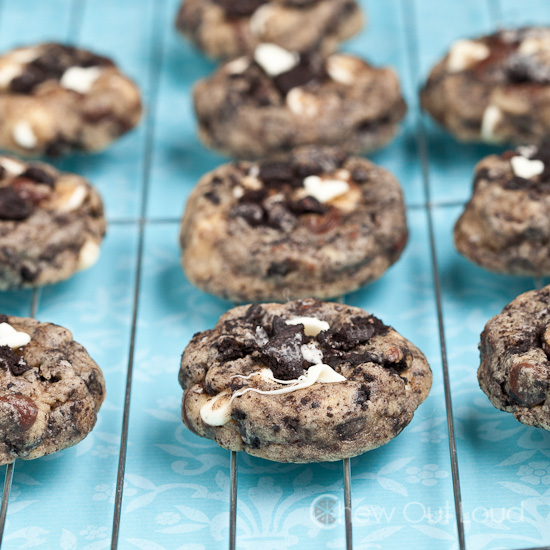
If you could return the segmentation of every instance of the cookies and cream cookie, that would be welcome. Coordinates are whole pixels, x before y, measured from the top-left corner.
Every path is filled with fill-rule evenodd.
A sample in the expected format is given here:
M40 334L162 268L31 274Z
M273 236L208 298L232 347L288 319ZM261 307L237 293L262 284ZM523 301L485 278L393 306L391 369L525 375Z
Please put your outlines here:
M478 378L481 387L496 408L513 414L516 419L525 424L550 430L550 285L540 290L529 291L519 296L503 309L501 313L490 320L481 335L480 351L481 362L478 372Z
M327 54L335 51L340 43L354 35L361 29L363 22L362 14L355 0L184 0L179 11L176 24L178 29L209 56L218 59L229 59L251 52L260 42L270 42L292 50L301 51L317 49Z
M121 73L111 60L88 51L56 43L46 43L33 46L17 48L0 56L0 148L30 157L45 155L57 156L74 151L97 151L105 148L114 140L131 129L138 123L142 112L140 94L134 83Z
M403 196L398 182L388 171L363 158L351 157L329 148L303 147L277 160L256 162L240 162L224 165L203 177L189 198L181 227L182 264L189 280L203 290L237 302L276 300L305 297L328 298L350 292L380 277L400 256L407 242L408 234Z
M475 170L473 195L455 226L454 234L455 244L459 252L475 263L490 270L506 274L530 276L545 276L550 274L550 141L540 146L524 146L512 151L507 151L501 155L491 155L479 162Z
M46 163L26 163L11 157L0 155L0 290L40 286L57 282L68 278L76 271L89 268L97 261L106 225L101 198L95 189L83 178L75 174L61 172Z
M324 303L310 299L282 304L258 304L234 308L223 315L213 329L195 334L183 354L179 378L184 391L183 419L188 428L198 435L215 440L222 447L281 462L309 462L332 461L354 456L389 442L410 422L417 407L428 395L432 378L429 366L424 356L415 346L377 318L357 308L335 303Z
M74 341L71 333L66 329L53 324L39 322L34 319L0 315L0 465L11 463L16 459L33 459L62 450L81 441L94 427L99 409L105 397L105 386L101 370L80 344Z
M502 30L491 35L473 39L459 40L453 44L445 57L435 65L421 94L422 106L443 126L461 140L522 144L539 143L550 135L550 27L526 27Z
M390 68L376 68L359 58L348 54L334 54L325 59L316 53L291 51L271 43L262 43L256 47L252 55L239 58L224 65L211 76L197 83L194 89L194 101L200 136L206 145L236 158L262 158L288 151L295 147L310 144L336 146L347 153L362 153L381 147L392 139L406 110L396 73Z

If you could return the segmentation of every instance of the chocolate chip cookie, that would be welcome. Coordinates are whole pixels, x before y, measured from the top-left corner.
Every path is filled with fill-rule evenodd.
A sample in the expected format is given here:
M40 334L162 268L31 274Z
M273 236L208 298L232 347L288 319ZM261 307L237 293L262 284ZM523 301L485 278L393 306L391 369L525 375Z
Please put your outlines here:
M536 276L550 275L550 165L550 142L538 146L524 146L512 151L508 151L499 156L491 154L476 166L473 195L456 225L454 232L455 244L459 252L475 263L489 270L513 275Z
M239 0L184 0L179 11L176 24L179 31L186 35L199 48L211 57L219 59L229 59L252 52L260 42L270 42L292 50L303 51L316 49L325 54L334 52L340 43L359 32L363 23L363 17L355 0Z
M119 71L111 60L88 51L56 43L47 43L34 46L18 48L0 56L0 148L26 156L38 156L45 155L58 156L74 151L97 151L105 148L114 140L134 127L139 121L142 109L139 91L133 83Z
M550 430L550 285L540 290L526 292L507 305L501 313L490 320L481 335L480 351L481 359L478 375L480 385L495 407L501 410L512 413L517 420L525 424Z
M313 144L335 146L349 153L361 153L384 146L395 134L406 110L396 73L391 68L376 68L352 55L334 54L325 59L317 53L289 51L271 43L264 43L257 46L252 56L238 58L223 66L209 78L198 82L194 90L194 103L199 125L199 135L206 145L236 158L262 158L288 151L297 146Z
M214 440L222 447L281 462L309 462L332 461L354 456L388 443L410 422L417 407L428 395L432 378L431 371L423 354L412 344L378 319L357 308L335 303L324 303L310 299L285 303L242 306L230 310L220 318L214 329L197 333L183 353L179 379L184 390L183 419L187 427L198 435Z
M74 445L83 439L94 427L99 409L105 397L105 386L101 370L80 344L74 341L71 333L66 329L50 323L41 323L33 319L0 315L0 465L11 463L18 458L28 460L50 454Z
M502 30L491 35L469 40L460 40L454 43L449 52L433 69L421 94L422 106L443 126L461 140L471 141L504 142L519 144L539 143L550 135L550 27L527 27L526 28Z
M91 267L99 257L99 246L105 233L105 220L101 198L95 189L82 177L71 173L62 173L46 163L25 163L14 158L0 155L0 290L40 286L57 282L70 277L75 271Z
M363 158L351 157L329 148L303 147L280 159L257 162L238 162L222 166L202 178L190 197L183 217L180 240L183 251L182 264L189 280L203 290L237 302L276 300L305 297L328 298L350 292L378 278L400 257L408 238L405 208L399 183L389 172Z

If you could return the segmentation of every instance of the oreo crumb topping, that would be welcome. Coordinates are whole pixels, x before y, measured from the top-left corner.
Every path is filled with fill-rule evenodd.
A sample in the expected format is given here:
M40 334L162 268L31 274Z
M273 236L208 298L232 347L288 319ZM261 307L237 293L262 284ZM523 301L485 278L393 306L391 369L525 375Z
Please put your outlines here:
M0 368L5 370L9 370L14 376L18 376L22 374L31 368L26 362L23 357L18 356L9 346L3 345L5 346L0 346Z
M338 369L344 365L353 367L366 363L372 362L399 373L406 369L410 354L408 350L398 350L402 353L387 356L368 351L352 353L354 349L369 342L374 336L387 334L390 328L374 316L356 316L339 328L331 328L326 331L321 331L315 338L306 336L303 324L291 325L277 315L268 318L260 303L249 306L244 316L226 323L223 328L229 332L240 325L246 325L254 335L254 339L242 340L227 334L223 335L215 345L220 362L229 362L256 354L266 366L272 370L274 377L283 380L295 380L311 366L304 358L301 346L315 340L323 354L323 362L334 368Z
M28 63L23 73L12 80L10 84L11 91L22 94L31 94L37 86L48 80L60 80L64 72L71 67L78 67L87 68L91 67L112 66L112 61L105 57L99 56L91 52L60 44L48 44L45 48L44 52L37 58Z
M317 175L331 172L341 167L346 157L342 154L332 150L318 151L306 156L297 154L288 161L264 161L258 164L258 177L265 186L261 189L245 191L238 201L229 211L229 217L241 217L252 227L265 226L289 233L295 228L299 217L306 215L315 215L322 216L335 209L322 203L314 197L309 196L296 200L285 199L277 201L269 201L270 196L276 194L289 195L302 186L305 178L310 175ZM359 178L366 176L359 174Z

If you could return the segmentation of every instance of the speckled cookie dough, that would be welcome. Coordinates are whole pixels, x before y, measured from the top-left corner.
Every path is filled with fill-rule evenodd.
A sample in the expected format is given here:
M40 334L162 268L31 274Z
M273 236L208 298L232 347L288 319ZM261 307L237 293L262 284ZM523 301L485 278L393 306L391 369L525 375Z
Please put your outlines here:
M416 347L378 319L360 309L335 303L324 303L310 299L286 303L240 306L225 313L213 329L195 335L183 353L179 378L184 391L183 419L188 428L198 435L214 440L222 447L281 462L310 462L333 461L357 455L385 444L398 435L411 420L416 409L428 395L432 378L431 371L425 357Z
M392 68L376 68L355 56L344 54L334 54L325 59L314 53L299 53L286 50L274 44L264 43L256 47L253 56L239 58L224 65L210 77L199 82L194 88L194 101L199 127L199 135L206 145L236 158L263 158L289 151L294 147L310 144L336 146L347 153L362 153L381 147L391 140L398 130L398 124L405 114L406 106L401 94L398 78Z
M11 463L16 459L34 459L70 447L85 438L95 425L99 409L105 397L105 386L101 370L80 344L74 341L71 333L66 329L50 323L41 323L33 319L0 315L0 465Z
M454 43L449 52L433 69L421 94L422 106L443 126L461 140L522 144L539 143L550 135L550 27L528 27L516 29L503 30L491 35L469 40L460 40Z
M495 407L501 410L512 413L517 420L525 424L550 430L550 286L541 289L524 293L507 305L501 313L490 320L481 335L480 351L481 359L478 375L480 385Z
M104 149L114 140L134 127L139 121L142 109L139 91L133 83L119 71L111 60L88 51L54 43L47 43L34 46L18 48L0 56L0 148L26 156L34 157L43 155L58 156L74 151L96 151Z
M270 42L295 51L318 50L325 54L331 53L337 49L339 44L359 32L363 24L363 17L355 0L277 0L273 1L261 0L184 0L179 11L176 24L179 31L186 35L195 45L209 56L218 59L229 59L252 52L260 42Z
M534 276L550 276L550 142L539 146L523 146L514 151L508 151L499 156L492 155L482 160L476 167L473 195L456 225L454 232L455 244L459 252L475 263L489 270L513 275Z
M400 257L408 238L405 208L399 183L389 172L365 159L347 156L332 149L304 147L279 160L254 163L240 162L225 165L204 176L189 198L181 228L182 263L188 279L203 290L237 302L263 301L307 297L328 298L350 292L378 278Z
M82 177L74 174L60 172L48 164L34 162L26 163L11 157L0 156L0 290L40 286L57 282L69 277L76 271L91 267L99 257L101 242L105 233L105 222L101 198L95 189Z

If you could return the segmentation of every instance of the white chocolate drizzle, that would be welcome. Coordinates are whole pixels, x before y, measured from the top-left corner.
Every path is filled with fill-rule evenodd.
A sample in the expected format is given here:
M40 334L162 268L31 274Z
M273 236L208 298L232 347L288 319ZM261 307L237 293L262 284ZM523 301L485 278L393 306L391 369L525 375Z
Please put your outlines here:
M288 386L272 390L260 390L256 388L249 387L238 390L229 397L229 391L222 392L203 405L200 410L200 416L205 423L211 426L224 426L231 418L231 404L234 399L241 396L250 391L265 395L275 395L288 393L309 387L316 383L336 383L346 381L346 378L335 371L329 365L323 364L317 364L310 367L305 374L294 380L279 380L274 378L271 369L263 369L248 376L238 376L236 377L249 378L256 375L264 379ZM226 402L215 408L217 401L224 398L228 398Z

